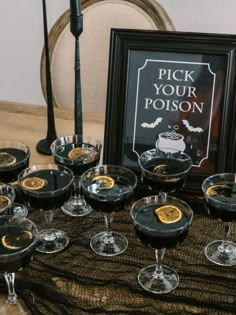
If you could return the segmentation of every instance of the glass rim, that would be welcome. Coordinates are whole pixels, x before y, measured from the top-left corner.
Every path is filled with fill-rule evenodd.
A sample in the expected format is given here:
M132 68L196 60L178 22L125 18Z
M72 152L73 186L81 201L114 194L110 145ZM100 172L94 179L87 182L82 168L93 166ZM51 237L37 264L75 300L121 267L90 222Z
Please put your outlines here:
M235 183L236 185L236 173L230 172L223 172L221 173L216 173L209 176L204 179L202 185L201 184L202 191L205 197L206 195L208 199L209 199L220 204L225 205L229 203L227 203L222 201L214 198L214 196L209 195L205 192L208 190L203 187L206 186L206 188L212 187L212 186L216 185L216 183L213 185L209 185L208 186L207 181L211 181L213 179L222 177L227 176L232 176L234 179L235 180L230 183ZM230 204L230 206L236 205L236 200L235 203Z
M99 147L100 149L96 151L98 152L96 153L100 153L101 149L101 146L102 144L100 140L92 136L87 136L76 134L68 134L70 135L65 135L57 138L51 143L50 147L51 153L52 151L53 156L60 158L60 159L63 158L64 161L68 161L71 162L67 164L69 164L74 161L67 157L60 157L62 156L58 154L57 155L55 148L54 150L54 145L55 147L56 143L62 140L67 138L72 140L70 142L66 142L59 145L58 145L57 149L66 144L72 144L74 143L73 140L74 137L81 137L82 139L86 138L87 139L93 139ZM92 144L90 145L94 147L94 145Z
M143 227L149 231L157 232L157 229L146 227L145 225L141 224L135 219L134 212L135 208L138 203L143 202L146 200L150 199L151 201L153 198L153 202L145 204L146 206L151 205L157 204L154 199L158 198L158 195L153 195L145 197L139 199L133 203L130 210L130 214L132 221L136 224L141 227ZM163 205L167 205L171 203L177 202L183 204L185 208L190 210L191 216L190 221L189 219L188 225L190 225L193 219L193 211L191 207L190 207L188 203L178 198L172 196L168 196L167 194L166 201L162 202L159 202L159 204ZM162 233L164 234L168 234L172 229ZM181 227L178 229L175 228L174 230L181 230L184 228L182 227ZM165 202L168 200L170 200L170 202ZM172 226L170 225L169 225L170 227Z
M179 173L167 174L158 174L158 178L159 177L162 178L166 178L174 176L180 176L189 172L193 165L193 163L191 157L187 154L186 153L179 150L173 149L170 150L176 150L174 151L179 152L188 158L186 158L186 161L189 161L190 164L188 168L184 171ZM143 167L143 166L140 161L141 161L142 155L143 157L145 153L149 152L153 152L157 150L157 148L153 148L145 151L140 155L138 157L138 163L142 171L143 169L147 174L152 175L154 175L158 173L156 173L152 172ZM175 158L174 159L182 161L181 159Z
M85 188L83 184L83 178L90 172L92 172L99 169L99 168L103 168L107 169L109 167L113 167L118 169L119 168L125 171L128 171L134 178L134 184L132 186L133 190L137 185L138 179L136 174L131 170L128 168L127 167L115 164L101 164L96 166L95 166L85 171L81 176L81 185ZM108 175L109 177L109 174L105 174L103 175Z
M53 163L46 163L42 164L36 164L28 167L21 171L18 176L17 181L17 182L21 189L30 192L30 194L35 195L45 195L46 192L44 191L36 190L32 190L30 191L21 186L20 181L28 175L22 177L22 175L30 170L32 170L33 171L28 174L41 170L60 170L60 168L64 169L70 176L71 177L69 183L65 186L62 188L47 192L48 193L53 192L51 193L56 194L57 192L66 190L68 186L72 185L75 177L73 171L68 167L64 165ZM39 170L38 168L39 166ZM35 171L34 169L35 167Z

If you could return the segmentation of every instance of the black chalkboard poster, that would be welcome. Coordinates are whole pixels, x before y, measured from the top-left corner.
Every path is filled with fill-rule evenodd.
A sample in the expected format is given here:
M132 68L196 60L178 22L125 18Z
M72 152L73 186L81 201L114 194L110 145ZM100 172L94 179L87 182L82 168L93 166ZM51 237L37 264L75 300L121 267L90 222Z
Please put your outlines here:
M171 148L177 148L190 155L193 161L193 167L191 171L191 183L198 188L203 178L217 172L230 170L234 167L231 163L234 159L235 138L230 133L235 124L234 110L235 94L235 88L233 84L235 77L235 36L230 36L173 32L126 30L119 30L113 29L111 36L111 43L108 86L106 121L104 145L104 162L120 164L138 171L137 157L147 149L154 148L157 142L161 143ZM231 162L225 163L225 156L230 157Z

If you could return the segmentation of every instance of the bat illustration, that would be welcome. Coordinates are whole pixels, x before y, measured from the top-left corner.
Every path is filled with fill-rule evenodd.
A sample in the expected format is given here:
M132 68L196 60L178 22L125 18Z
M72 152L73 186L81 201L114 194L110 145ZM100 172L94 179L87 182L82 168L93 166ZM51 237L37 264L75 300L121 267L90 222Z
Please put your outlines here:
M164 119L160 117L159 117L152 123L143 122L141 125L141 127L146 128L154 128Z
M187 129L191 132L196 132L200 133L203 132L203 129L199 127L192 127L187 120L182 120L183 123Z

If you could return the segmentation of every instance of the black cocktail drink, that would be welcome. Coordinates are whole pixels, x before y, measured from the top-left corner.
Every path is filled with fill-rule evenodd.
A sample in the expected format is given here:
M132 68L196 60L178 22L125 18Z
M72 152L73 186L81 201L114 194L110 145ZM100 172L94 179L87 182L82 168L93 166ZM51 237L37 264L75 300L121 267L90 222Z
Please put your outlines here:
M29 147L23 143L15 141L0 141L0 182L8 183L16 181L17 179L18 174L29 165L30 151Z
M188 233L189 227L189 220L186 212L181 210L183 204L178 207L174 204L168 204L164 206L161 204L151 204L137 210L135 217L135 222L138 222L134 226L136 234L142 243L145 245L155 249L170 248L176 247L177 245L182 243L186 237ZM164 212L165 210L167 213L166 218L175 218L168 221L163 221L158 213Z
M184 184L187 175L192 166L192 161L190 157L186 154L182 152L173 149L170 151L162 151L156 148L144 152L141 154L138 160L141 171L142 180L147 186L151 190L157 192L161 191L167 193L175 191L180 189Z
M103 212L104 213L111 213L120 211L125 208L131 196L133 191L133 187L128 179L124 176L120 176L116 174L112 174L112 177L108 176L95 176L93 181L87 186L86 190L84 190L85 198L94 210Z
M71 180L71 175L67 173L57 169L42 169L31 173L23 178L20 183L22 191L24 195L25 200L29 202L31 207L37 209L49 210L58 208L62 206L69 198L71 194L72 185Z

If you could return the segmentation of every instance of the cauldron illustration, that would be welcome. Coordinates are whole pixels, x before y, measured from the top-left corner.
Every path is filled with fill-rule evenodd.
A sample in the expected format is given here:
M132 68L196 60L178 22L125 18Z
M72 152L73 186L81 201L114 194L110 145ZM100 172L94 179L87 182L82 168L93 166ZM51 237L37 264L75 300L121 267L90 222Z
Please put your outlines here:
M160 133L155 145L156 147L165 152L168 153L168 152L172 153L176 150L183 152L185 151L186 145L184 141L184 136L175 132L175 131L169 131L161 133Z

